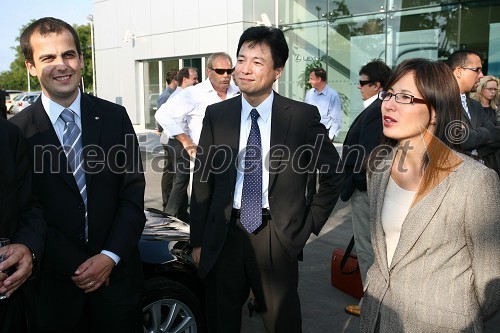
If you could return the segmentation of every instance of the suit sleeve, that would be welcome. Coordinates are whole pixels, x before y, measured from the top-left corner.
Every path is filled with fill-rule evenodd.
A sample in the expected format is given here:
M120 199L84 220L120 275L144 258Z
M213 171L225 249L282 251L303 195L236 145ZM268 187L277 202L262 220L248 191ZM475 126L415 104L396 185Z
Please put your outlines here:
M213 187L213 175L210 169L210 165L212 149L214 143L212 122L210 109L209 105L203 120L203 125L195 159L195 167L193 175L193 181L191 199L191 206L190 215L191 219L190 226L190 243L192 247L200 247L202 243L205 227L210 207Z
M498 175L492 169L484 169L478 178L474 178L474 184L469 185L476 190L469 194L470 201L467 204L465 220L465 228L467 245L472 261L472 266L476 295L484 319L487 320L493 316L500 308L500 254L498 242L500 238L500 209L500 183Z
M43 216L42 207L33 195L32 188L32 176L28 161L26 154L26 149L21 132L18 130L14 145L12 147L15 152L16 174L16 183L18 186L18 200L17 204L19 208L18 215L18 222L16 231L14 236L12 242L22 244L28 247L38 258L42 257L47 226Z
M144 210L145 178L137 138L130 120L125 110L123 110L122 117L122 131L124 139L125 155L125 164L124 171L121 175L122 178L119 193L119 201L112 227L104 245L103 249L112 252L117 255L123 260L127 259L137 246L139 240L141 236L146 220Z
M469 127L466 134L467 136L465 140L462 144L462 149L469 151L477 149L480 156L484 156L496 151L500 148L500 128L498 128L488 119L486 114L480 105L479 106L474 103L469 105L477 118L478 118L478 126L474 128Z
M314 111L310 111L311 116L309 120L307 134L307 140L309 144L315 147L313 160L317 161L316 168L319 172L319 188L311 203L309 213L307 219L312 221L312 233L318 235L324 225L327 221L338 199L344 176L343 172L339 170L340 157L335 147L331 142L325 128L320 122L320 116L316 107Z

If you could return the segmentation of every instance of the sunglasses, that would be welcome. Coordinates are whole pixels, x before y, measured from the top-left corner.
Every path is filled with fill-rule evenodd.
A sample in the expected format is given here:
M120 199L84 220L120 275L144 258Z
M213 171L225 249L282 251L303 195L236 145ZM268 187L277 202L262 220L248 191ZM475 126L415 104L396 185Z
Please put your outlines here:
M234 72L234 68L225 69L217 68L209 68L209 69L214 71L219 75L224 75L222 74L227 73L229 75L230 75Z
M377 81L369 80L359 80L359 85L362 86L366 86L364 85L374 83Z
M461 67L461 68L469 70L477 73L478 74L482 72L482 67L476 67L472 68L468 67Z

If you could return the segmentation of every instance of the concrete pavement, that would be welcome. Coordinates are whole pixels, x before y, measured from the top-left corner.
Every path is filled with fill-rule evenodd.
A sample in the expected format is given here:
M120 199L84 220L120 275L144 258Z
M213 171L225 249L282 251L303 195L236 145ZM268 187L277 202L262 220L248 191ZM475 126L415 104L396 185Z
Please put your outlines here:
M351 304L357 304L358 300L333 287L330 282L331 256L334 249L338 247L346 248L352 235L351 214L350 205L339 200L327 223L318 237L312 235L309 240L304 250L304 261L299 264L300 277L299 282L299 292L301 300L304 333L351 333L358 332L359 319L344 312L344 306ZM145 206L161 209L161 174L157 165L161 159L149 154L143 158L146 175L146 185ZM251 318L248 315L248 310L244 307L243 312L242 333L255 333L266 332L258 313ZM500 333L500 314L497 314L487 325L485 333Z

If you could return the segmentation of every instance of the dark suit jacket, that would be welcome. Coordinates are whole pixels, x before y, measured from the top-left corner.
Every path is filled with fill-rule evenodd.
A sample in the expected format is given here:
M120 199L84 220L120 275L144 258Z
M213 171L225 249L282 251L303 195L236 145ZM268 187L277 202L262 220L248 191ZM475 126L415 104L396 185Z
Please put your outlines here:
M21 132L16 126L4 119L0 118L0 154L1 158L0 167L0 235L11 239L11 243L20 243L26 245L39 259L42 256L46 227L41 208L39 204L35 201L32 195L32 179L27 157L26 152L25 142Z
M311 232L318 234L332 212L338 197L343 174L336 171L339 161L339 155L328 137L326 129L320 122L320 116L317 107L285 98L275 93L272 109L271 124L270 174L268 196L271 215L279 238L291 260L297 260ZM202 247L200 263L200 273L203 277L213 267L223 246L231 213L237 174L236 165L239 150L240 118L242 104L241 95L228 100L208 106L203 123L194 175L191 205L191 243L193 247ZM309 171L324 166L319 176L320 187L310 206L306 206L305 189Z
M19 128L0 117L0 237L9 237L12 243L19 243L28 247L38 258L42 257L46 226L40 205L32 197L32 178L29 168L24 139ZM30 282L25 282L22 287L12 294L8 299L0 301L0 332L22 332L26 330L25 323L26 315L24 305L26 285Z
M364 160L368 157L375 147L379 145L381 141L383 131L381 111L381 101L377 99L361 112L352 124L345 138L342 157L346 178L343 184L340 196L344 202L350 199L354 190L365 191L367 190L366 174L363 165Z
M462 144L462 149L466 151L470 151L477 149L480 157L483 157L493 152L497 151L500 147L500 129L498 128L489 120L480 103L467 97L467 103L471 119L468 118L464 109L462 109L462 120L468 127L468 135L466 140Z
M138 292L142 287L142 275L141 264L137 246L145 222L144 207L144 195L145 181L136 137L128 115L123 107L89 95L81 94L82 140L85 165L88 202L88 245L84 237L85 215L84 205L74 178L67 166L67 159L40 98L33 104L11 119L21 129L26 139L30 166L34 173L34 192L42 204L48 227L44 260L41 270L67 280L81 263L104 250L111 251L121 257L121 261L113 270L110 276L110 287L118 279L132 280L135 284L123 285L122 289L114 292L126 295Z

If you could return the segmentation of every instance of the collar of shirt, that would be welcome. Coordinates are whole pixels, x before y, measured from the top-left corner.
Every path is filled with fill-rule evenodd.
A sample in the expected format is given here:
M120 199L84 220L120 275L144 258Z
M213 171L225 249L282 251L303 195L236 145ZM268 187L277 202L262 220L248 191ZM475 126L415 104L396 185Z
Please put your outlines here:
M246 100L245 98L242 98L242 104L241 121L243 122L250 121L250 114L251 110L255 108L259 113L261 119L265 124L268 121L272 110L272 106L274 97L274 92L272 91L270 95L259 105L256 107L251 106Z
M323 95L328 96L329 92L329 88L328 84L326 84L321 92L320 92L315 88L313 88L315 93L319 95Z
M59 104L51 100L42 92L42 103L45 110L47 114L50 119L53 126L55 125L60 116L60 115L65 108ZM75 122L81 130L81 109L80 105L81 97L81 93L79 90L76 98L73 102L68 108L76 114Z
M234 84L232 80L231 80L227 90L226 97L226 99L233 97L238 94L240 93L239 88ZM207 92L216 92L209 78L208 78L204 81L192 87L196 87L202 85L206 91Z
M378 98L378 94L375 94L375 95L363 101L363 105L365 109L366 108L370 105Z

